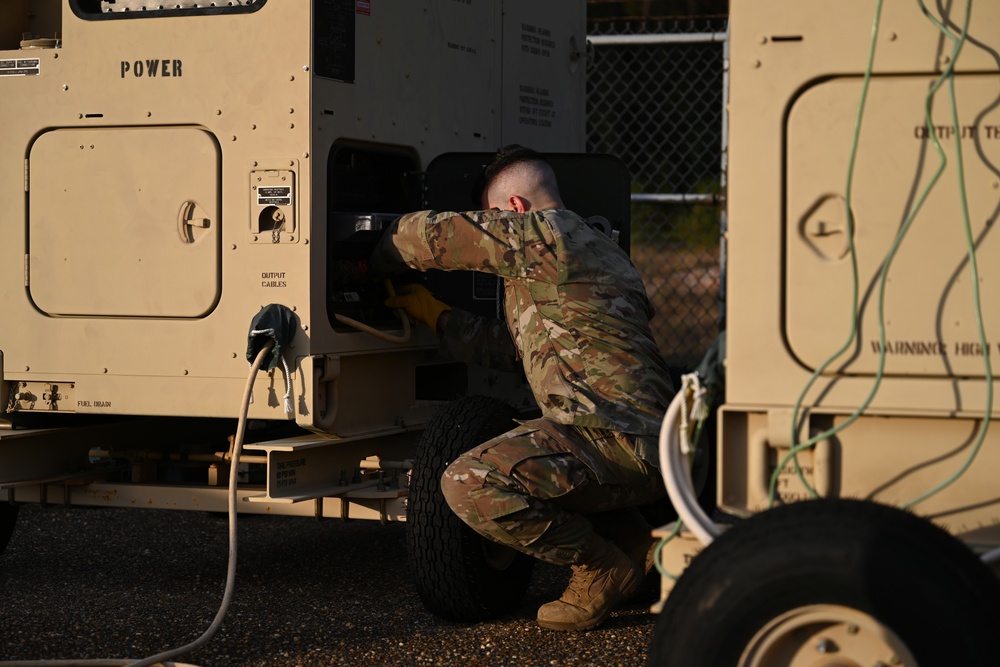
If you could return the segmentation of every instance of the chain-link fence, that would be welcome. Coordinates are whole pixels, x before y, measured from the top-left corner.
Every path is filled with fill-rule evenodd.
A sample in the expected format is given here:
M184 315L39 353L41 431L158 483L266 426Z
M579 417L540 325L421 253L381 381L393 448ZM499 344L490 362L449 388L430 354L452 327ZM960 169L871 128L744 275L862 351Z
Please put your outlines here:
M623 160L630 170L632 182L631 255L643 276L657 313L653 323L655 335L669 365L681 371L695 367L719 330L721 193L724 183L722 172L725 19L662 21L590 21L589 30L590 63L588 73L587 151L612 154Z

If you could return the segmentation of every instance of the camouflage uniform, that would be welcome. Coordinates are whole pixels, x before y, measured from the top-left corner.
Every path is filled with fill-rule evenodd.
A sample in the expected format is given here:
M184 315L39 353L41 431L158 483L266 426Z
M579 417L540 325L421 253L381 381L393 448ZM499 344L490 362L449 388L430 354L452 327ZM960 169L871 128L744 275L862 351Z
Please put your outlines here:
M657 462L657 433L673 392L665 366L647 324L653 313L640 276L622 250L613 241L575 213L566 210L510 211L493 210L462 213L424 211L403 216L385 236L371 259L376 269L386 271L403 268L482 271L503 277L507 328L455 309L443 320L442 349L454 358L503 367L517 354L543 415L468 452L451 463L442 479L442 490L451 508L479 533L553 563L576 563L593 528L582 515L648 503L664 495Z

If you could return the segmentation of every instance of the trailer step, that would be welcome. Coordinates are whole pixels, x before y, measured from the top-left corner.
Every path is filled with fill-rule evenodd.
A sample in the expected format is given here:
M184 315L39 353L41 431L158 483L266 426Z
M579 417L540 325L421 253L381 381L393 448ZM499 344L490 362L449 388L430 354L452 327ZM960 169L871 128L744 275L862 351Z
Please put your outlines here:
M397 475L396 484L386 485L384 477L378 473L367 474L360 480L338 480L331 475L331 471L344 470L344 445L350 441L335 437L310 434L250 444L246 448L266 451L267 460L266 493L247 497L246 501L262 503L295 503L327 497L333 498L374 500L399 498L408 494L405 482L400 486ZM350 463L352 469L358 466L357 462Z

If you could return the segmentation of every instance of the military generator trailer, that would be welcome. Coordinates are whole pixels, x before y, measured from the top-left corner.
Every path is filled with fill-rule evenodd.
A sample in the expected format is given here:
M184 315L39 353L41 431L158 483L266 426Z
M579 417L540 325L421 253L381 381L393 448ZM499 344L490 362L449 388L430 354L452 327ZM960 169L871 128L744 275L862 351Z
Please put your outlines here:
M482 370L438 358L435 335L382 306L392 286L371 275L366 261L385 224L406 211L475 209L478 173L497 146L518 142L545 153L554 163L566 200L585 214L602 214L627 243L628 177L616 159L580 155L584 148L585 3L581 1L294 0L152 3L141 0L5 0L0 8L0 209L0 312L0 544L7 544L20 503L225 511L235 428L252 353L251 321L273 303L287 319L289 337L270 369L253 380L237 495L239 512L394 521L427 519L428 527L411 531L419 577L433 610L461 619L497 613L508 603L490 585L516 600L531 568L501 549L486 548L452 517L430 485L465 437L490 438L536 405L521 375ZM413 275L454 305L496 317L501 284L482 273ZM465 549L472 549L484 568L482 608L456 572Z
M664 601L651 651L651 664L771 666L995 664L994 634L1000 621L1000 587L990 567L1000 544L1000 434L993 423L997 410L993 363L1000 355L997 298L1000 263L996 225L1000 201L1000 9L997 3L852 0L834 3L761 0L732 3L728 49L724 382L716 417L717 505L737 520L718 526L698 506L685 478L681 428L701 380L695 375L665 421L661 444L676 505L688 529L662 548L663 578Z

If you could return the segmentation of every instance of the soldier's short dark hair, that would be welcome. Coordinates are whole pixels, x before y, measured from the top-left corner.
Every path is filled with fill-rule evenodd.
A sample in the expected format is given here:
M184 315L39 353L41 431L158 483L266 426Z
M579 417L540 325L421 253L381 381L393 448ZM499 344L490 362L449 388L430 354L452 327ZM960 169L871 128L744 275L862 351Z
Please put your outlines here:
M480 202L490 183L500 174L512 166L524 162L547 162L541 154L530 148L517 144L510 144L498 148L491 160L485 166L478 179L473 193L476 202Z
M487 185L499 174L514 164L531 161L538 161L545 162L544 158L535 150L518 144L509 144L498 149L494 156L484 169L484 181Z

